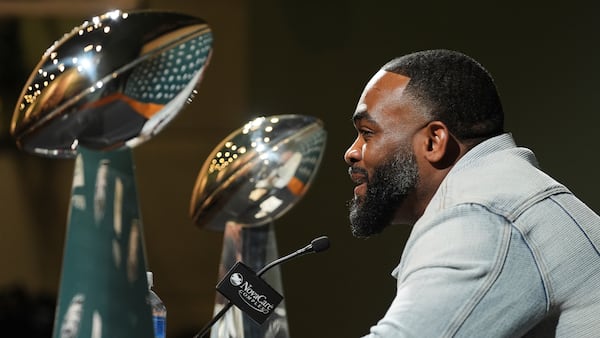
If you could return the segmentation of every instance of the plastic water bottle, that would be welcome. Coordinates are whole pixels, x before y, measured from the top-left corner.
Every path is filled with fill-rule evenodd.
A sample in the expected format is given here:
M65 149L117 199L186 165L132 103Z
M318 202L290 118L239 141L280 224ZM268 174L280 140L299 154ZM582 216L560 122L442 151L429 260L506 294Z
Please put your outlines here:
M149 294L148 298L152 309L153 322L154 328L155 338L166 338L166 318L167 312L166 308L164 304L157 294L152 289L154 285L153 280L153 272L147 272L147 277L149 289Z

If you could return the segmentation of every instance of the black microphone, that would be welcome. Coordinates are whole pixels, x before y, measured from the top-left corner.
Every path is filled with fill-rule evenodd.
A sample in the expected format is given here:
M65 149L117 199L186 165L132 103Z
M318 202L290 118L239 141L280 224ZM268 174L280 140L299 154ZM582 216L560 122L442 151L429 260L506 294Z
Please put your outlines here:
M316 253L321 252L327 250L330 246L330 242L327 236L322 236L313 240L312 240L310 244L301 249L297 250L297 251L275 260L267 265L257 272L257 276L260 276L273 267L289 260L296 257L310 253Z
M318 253L327 250L330 246L330 242L327 236L322 236L311 241L311 243L303 248L269 263L256 273L257 278L273 267L278 265L291 259L297 257L310 253ZM193 337L195 338L204 337L209 330L229 309L233 304L230 300L213 318L210 322L206 324L200 332ZM223 280L229 276L233 270L237 268L240 263L239 261L228 273Z

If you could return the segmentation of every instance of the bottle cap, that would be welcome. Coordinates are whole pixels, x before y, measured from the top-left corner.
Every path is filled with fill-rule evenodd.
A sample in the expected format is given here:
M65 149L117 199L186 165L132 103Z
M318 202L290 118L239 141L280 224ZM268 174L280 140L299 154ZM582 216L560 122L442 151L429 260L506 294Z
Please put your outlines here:
M148 287L151 288L153 287L153 273L149 271L146 272L147 275L147 279Z

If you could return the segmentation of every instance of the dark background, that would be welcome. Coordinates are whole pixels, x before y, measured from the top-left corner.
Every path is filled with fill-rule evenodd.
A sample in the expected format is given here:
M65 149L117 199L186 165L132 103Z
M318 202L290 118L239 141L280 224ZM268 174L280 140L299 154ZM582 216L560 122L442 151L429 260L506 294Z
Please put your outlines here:
M353 238L348 229L346 201L353 196L342 155L355 136L350 119L363 86L382 64L394 57L422 49L445 48L462 51L478 59L494 76L504 103L507 129L513 133L518 144L534 149L543 169L569 187L596 212L600 207L597 190L598 79L600 75L597 9L571 2L560 5L539 1L522 2L492 1L301 1L297 0L221 1L150 0L136 5L140 8L178 11L202 17L212 25L215 41L212 61L195 99L161 134L134 150L140 204L144 224L148 265L155 275L156 290L168 307L168 337L190 336L211 318L222 234L196 227L188 214L192 188L202 163L221 140L254 116L292 113L312 115L322 119L329 136L322 165L305 198L275 223L280 254L288 254L320 235L329 235L333 246L329 251L292 261L281 267L291 335L295 337L358 337L382 316L394 295L395 281L389 274L397 264L410 229L402 225L389 228L381 235L365 241ZM56 13L49 11L4 13L0 4L0 91L0 178L0 316L24 304L47 304L58 288L73 165L73 161L40 158L18 151L8 133L10 117L21 88L45 49L73 27L98 12Z

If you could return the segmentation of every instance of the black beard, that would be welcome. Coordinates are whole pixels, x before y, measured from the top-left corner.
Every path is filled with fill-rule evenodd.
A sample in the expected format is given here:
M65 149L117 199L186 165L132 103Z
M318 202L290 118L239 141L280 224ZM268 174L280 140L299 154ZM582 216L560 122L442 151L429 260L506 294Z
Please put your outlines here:
M367 180L367 190L365 196L361 197L356 197L349 202L351 230L354 236L360 238L367 238L371 236L382 232L385 228L391 224L396 211L407 197L408 193L415 189L418 181L418 168L414 153L407 148L406 151L401 151L388 161L375 168L373 176Z

